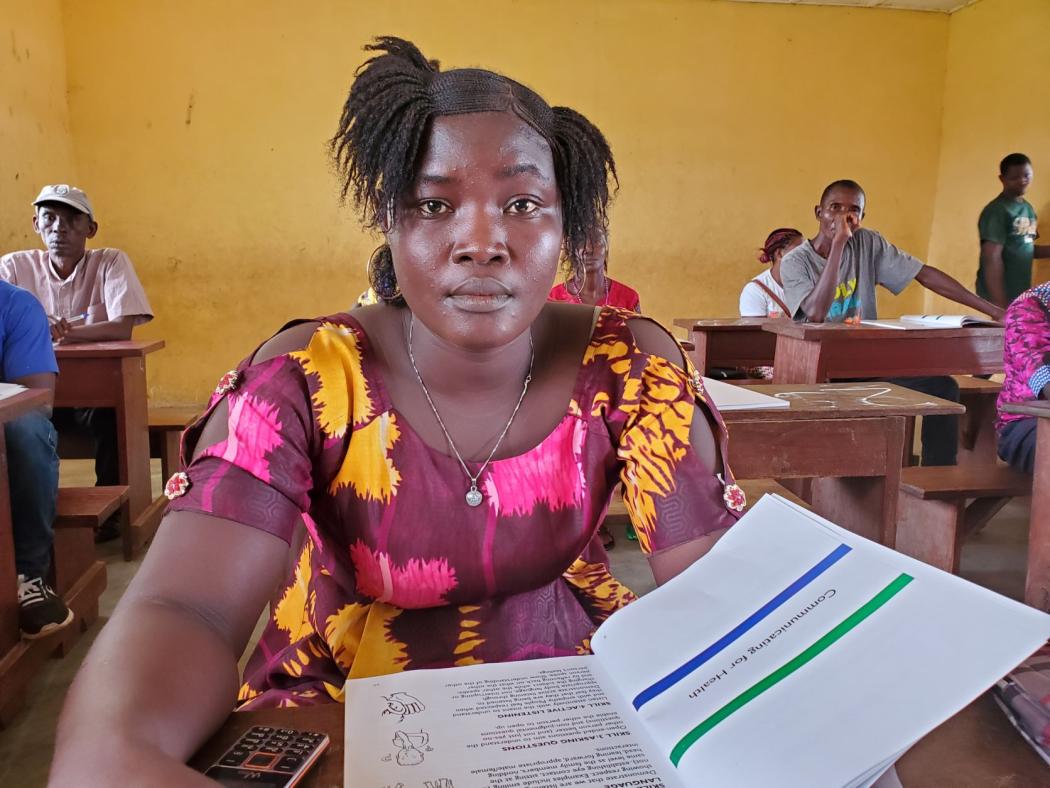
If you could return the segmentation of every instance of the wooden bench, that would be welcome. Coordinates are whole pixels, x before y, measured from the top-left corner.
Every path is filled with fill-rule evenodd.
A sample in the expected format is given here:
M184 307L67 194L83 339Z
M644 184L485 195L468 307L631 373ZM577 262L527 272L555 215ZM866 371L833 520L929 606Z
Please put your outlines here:
M910 467L902 469L898 514L896 549L906 554L948 572L957 573L962 541L969 534L982 528L1011 498L1030 495L1032 477L1003 465L960 465L940 467Z
M128 518L127 505L130 489L126 486L107 487L65 487L59 489L56 519L54 525L55 532L53 570L55 591L61 596L95 563L94 532L104 522L120 509L123 531Z
M106 563L95 558L94 529L120 508L126 521L128 517L129 487L59 488L58 509L54 527L52 578L54 588L74 614L74 620L70 625L52 635L34 640L20 640L0 660L0 727L5 727L25 704L29 682L48 658L66 656L99 614L99 600L107 585Z

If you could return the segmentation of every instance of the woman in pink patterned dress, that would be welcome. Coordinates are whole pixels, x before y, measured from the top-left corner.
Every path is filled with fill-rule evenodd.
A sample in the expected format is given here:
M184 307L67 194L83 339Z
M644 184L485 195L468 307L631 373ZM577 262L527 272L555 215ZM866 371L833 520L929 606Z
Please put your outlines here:
M997 435L999 456L1013 467L1028 473L1034 473L1036 441L1036 418L1006 412L1002 406L1050 398L1050 283L1045 283L1026 290L1008 307L1004 320L1004 362L1005 378L998 399Z
M609 572L606 556L591 539L618 484L658 582L669 578L704 554L736 520L745 502L726 465L725 428L667 331L626 311L546 302L563 251L577 266L587 239L604 230L613 158L600 131L572 109L550 106L533 91L501 75L474 69L442 71L408 42L384 37L354 80L332 147L348 195L386 238L370 269L372 284L383 303L288 326L222 379L206 413L184 436L185 471L168 482L172 504L143 565L85 662L63 712L52 775L56 784L81 783L85 775L108 784L197 784L198 777L181 764L223 720L238 698L242 708L342 701L344 680L396 671L586 653L597 624L634 598ZM271 618L242 680L236 673L238 659L266 602Z
M582 255L582 264L573 267L568 280L553 287L548 296L549 300L596 306L610 306L641 313L639 295L634 289L608 276L608 239L606 233L601 233L596 239L585 246Z

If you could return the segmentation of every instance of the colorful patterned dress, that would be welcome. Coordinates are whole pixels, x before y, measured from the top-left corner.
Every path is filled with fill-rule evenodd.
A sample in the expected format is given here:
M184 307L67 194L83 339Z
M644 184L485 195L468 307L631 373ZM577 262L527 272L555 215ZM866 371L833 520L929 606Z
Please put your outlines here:
M640 300L639 295L635 290L624 284L607 277L608 288L605 298L600 306L607 306L620 308L635 312L640 312ZM583 303L580 297L569 289L566 283L560 283L552 288L548 296L548 301L555 301L579 304Z
M305 348L226 374L207 412L224 397L228 403L228 438L203 450L169 491L172 511L202 512L259 528L292 543L300 520L308 532L294 571L271 604L271 619L248 665L240 694L241 708L342 701L344 680L406 670L588 653L591 634L600 622L636 597L610 575L604 550L590 543L617 483L625 486L625 501L644 552L662 551L734 524L744 504L740 488L707 472L688 441L695 400L707 408L699 380L672 363L640 351L628 326L629 312L607 308L600 311L563 419L537 446L519 455L492 462L480 480L485 502L473 509L463 501L468 484L456 459L425 444L388 398L368 336L349 313L323 319ZM191 455L207 413L185 435L184 458ZM716 412L709 408L720 432L722 456L726 456L726 432Z

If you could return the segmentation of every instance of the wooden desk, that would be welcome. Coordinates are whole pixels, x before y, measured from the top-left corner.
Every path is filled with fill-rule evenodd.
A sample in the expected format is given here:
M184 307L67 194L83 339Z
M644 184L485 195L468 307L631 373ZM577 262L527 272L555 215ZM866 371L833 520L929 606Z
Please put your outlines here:
M763 329L775 335L774 383L819 383L835 379L912 377L959 374L992 374L1003 371L1003 327L977 327L957 329L917 329L899 330L841 324L806 324L783 320L764 322Z
M913 747L898 763L898 772L906 788L986 788L991 785L1006 788L1026 788L1050 785L1050 771L1014 730L989 696L983 696L935 730ZM190 762L201 771L212 764L245 730L254 725L310 730L327 733L332 745L300 785L304 788L343 786L343 738L344 706L333 703L310 707L233 713L221 729Z
M60 345L55 349L59 370L55 396L55 407L111 407L116 412L120 483L130 486L129 508L132 526L124 533L124 557L128 559L151 538L159 522L159 510L152 517L152 496L150 466L145 356L164 347L163 340L151 340Z
M1025 602L1050 613L1050 401L1036 401L1028 403L1007 405L1003 408L1006 412L1038 418L1035 467L1034 471L1029 530L1028 563L1026 581Z
M0 429L0 727L6 726L25 702L29 682L44 663L54 654L68 652L86 626L97 617L98 599L106 585L105 563L97 562L61 594L74 615L74 621L66 628L50 636L30 641L22 640L18 620L17 580L11 515L7 457L4 432ZM0 425L48 404L50 393L43 390L28 390L0 401Z
M777 338L763 330L763 325L770 321L766 318L731 318L709 319L680 318L674 320L674 325L685 329L689 334L688 339L696 346L692 352L692 360L701 373L705 375L713 368L744 368L772 365Z
M5 436L0 428L0 654L5 654L21 640L18 622L17 573L14 561L14 549ZM0 400L0 426L34 410L46 407L50 393L44 390L31 389Z
M906 423L918 415L961 414L963 406L890 384L877 382L809 385L763 385L762 393L789 400L790 408L724 411L722 415L730 434L729 461L737 478L814 479L809 499L817 513L847 529L891 547L895 545L897 502Z

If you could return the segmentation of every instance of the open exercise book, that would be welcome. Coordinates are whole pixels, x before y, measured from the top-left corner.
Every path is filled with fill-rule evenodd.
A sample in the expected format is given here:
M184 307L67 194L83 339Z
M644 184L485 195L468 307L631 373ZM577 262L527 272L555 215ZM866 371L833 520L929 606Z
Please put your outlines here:
M776 496L766 496L703 558L678 577L610 617L592 637L594 654L401 673L346 682L346 785L415 788L677 786L803 786L868 786L908 747L967 704L1045 642L1050 633L1050 617L850 533Z
M898 319L872 320L861 320L862 324L870 326L895 329L936 328L955 328L985 326L1001 326L1002 324L991 319L966 315L905 315Z

